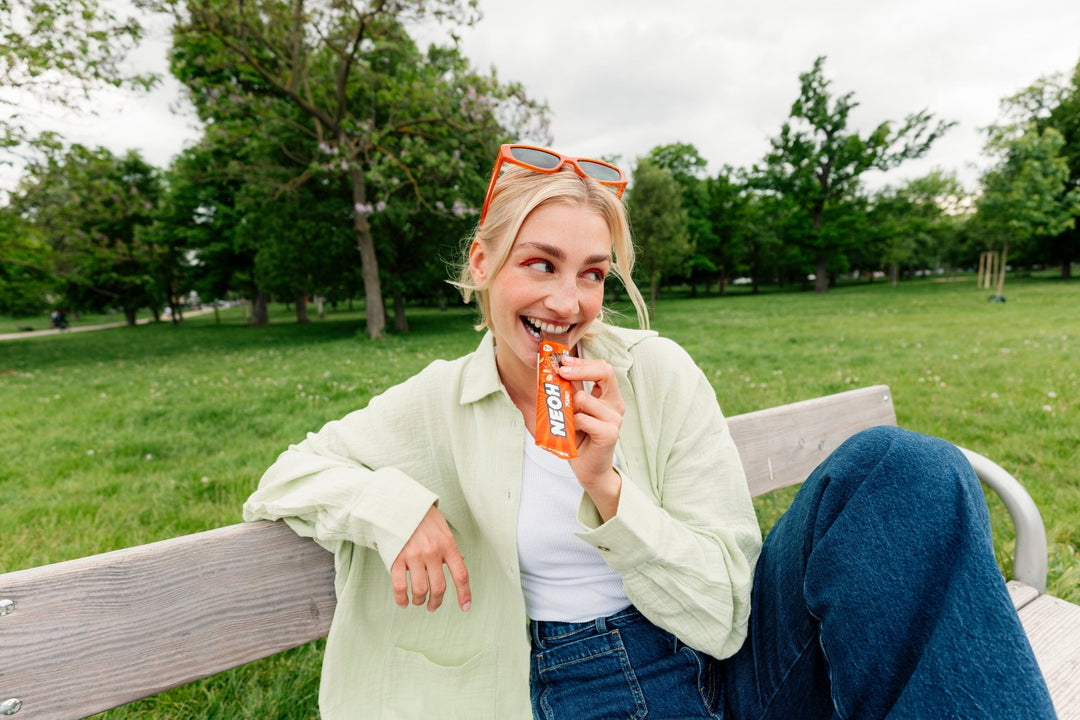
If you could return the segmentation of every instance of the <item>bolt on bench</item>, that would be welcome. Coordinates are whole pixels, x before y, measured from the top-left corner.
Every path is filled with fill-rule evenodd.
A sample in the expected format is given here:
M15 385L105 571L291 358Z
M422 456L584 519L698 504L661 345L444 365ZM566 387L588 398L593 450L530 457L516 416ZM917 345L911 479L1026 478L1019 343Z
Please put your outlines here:
M0 715L26 720L62 720L85 717L309 642L327 635L335 606L333 557L309 539L297 537L285 523L262 522L236 525L85 558L0 575ZM871 426L897 424L891 394L887 386L875 386L728 418L731 431L740 452L753 495L759 495L801 482L831 451L853 434ZM1080 607L1046 594L1047 544L1042 518L1030 496L1010 474L985 457L962 448L981 480L1001 497L1016 527L1016 546L1010 590L1062 720L1080 720Z

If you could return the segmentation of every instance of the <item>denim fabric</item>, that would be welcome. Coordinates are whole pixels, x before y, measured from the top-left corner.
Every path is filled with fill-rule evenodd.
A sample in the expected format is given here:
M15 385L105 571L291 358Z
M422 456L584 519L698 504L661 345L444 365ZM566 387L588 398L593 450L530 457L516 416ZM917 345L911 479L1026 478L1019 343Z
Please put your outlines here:
M723 663L726 705L732 719L884 718L900 719L1055 718L1051 700L994 558L987 507L981 485L959 450L944 441L891 427L878 427L858 434L839 447L806 481L791 506L767 536L756 570L748 641L736 655Z
M533 645L530 686L534 718L546 720L609 720L616 718L683 720L720 717L707 709L718 705L719 688L715 662L684 645L671 634L653 625L631 606L615 615L584 623L570 623L543 621L530 623Z
M1051 700L994 558L987 509L981 485L963 456L948 442L884 426L859 433L841 446L807 479L791 506L767 536L754 578L751 622L747 641L735 656L720 662L690 649L632 609L589 623L533 623L531 686L534 717L542 720L637 719L718 717L739 720L845 718L902 720L1055 717Z

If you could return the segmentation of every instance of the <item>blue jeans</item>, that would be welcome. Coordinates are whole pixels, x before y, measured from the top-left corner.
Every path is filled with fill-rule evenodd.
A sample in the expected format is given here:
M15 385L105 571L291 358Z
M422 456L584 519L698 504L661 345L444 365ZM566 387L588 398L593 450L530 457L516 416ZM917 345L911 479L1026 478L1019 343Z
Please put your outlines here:
M715 709L720 699L719 677L714 669L705 664L716 662L684 645L671 634L652 624L632 606L611 616L584 623L569 623L545 621L530 623L533 645L530 686L534 718L548 720L608 720L618 718L687 720L691 718L723 717Z
M615 617L582 625L560 640L558 623L533 623L533 716L544 719L721 717L736 720L843 718L937 719L942 718L1055 718L1049 694L993 556L987 507L980 483L961 454L947 442L895 428L881 427L862 432L847 441L811 474L788 509L767 536L755 573L748 638L738 653L722 662L695 652L650 623L611 626ZM638 642L649 647L648 653L634 648ZM537 639L547 625L553 633Z

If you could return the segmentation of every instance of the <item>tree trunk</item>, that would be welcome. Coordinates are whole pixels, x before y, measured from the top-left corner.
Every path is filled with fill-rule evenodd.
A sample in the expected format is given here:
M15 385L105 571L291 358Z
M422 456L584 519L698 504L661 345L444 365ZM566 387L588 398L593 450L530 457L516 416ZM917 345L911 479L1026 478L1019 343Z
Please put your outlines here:
M136 325L136 317L137 309L129 306L124 306L124 312L125 316L127 325L133 327Z
M403 290L396 283L393 295L393 310L395 326L396 331L400 333L408 333L409 329L406 314L405 298Z
M269 324L268 315L268 299L266 293L260 289L255 292L252 305L251 326L256 327L264 327Z
M656 303L659 293L659 273L655 272L650 274L650 288L649 315L651 316L655 315L656 307Z
M815 292L821 294L828 292L827 261L825 249L819 249L815 262ZM824 204L824 199L813 207L812 218L815 238L819 245L822 241L822 235ZM827 189L823 182L823 192Z
M824 254L820 254L817 258L815 264L815 285L814 289L817 294L828 293L828 286L827 263Z
M376 340L383 340L386 322L377 259L373 240L366 216L369 211L367 207L366 188L363 171L354 160L351 164L350 176L354 206L354 225L362 267L362 278L364 286L366 307L366 324L369 337Z
M309 323L308 308L306 294L301 291L296 293L295 298L297 322L299 324L305 324Z
M1005 280L1007 260L1008 242L1004 242L1000 257L1000 269L996 295L1000 299L1004 297L1003 292L1003 288Z

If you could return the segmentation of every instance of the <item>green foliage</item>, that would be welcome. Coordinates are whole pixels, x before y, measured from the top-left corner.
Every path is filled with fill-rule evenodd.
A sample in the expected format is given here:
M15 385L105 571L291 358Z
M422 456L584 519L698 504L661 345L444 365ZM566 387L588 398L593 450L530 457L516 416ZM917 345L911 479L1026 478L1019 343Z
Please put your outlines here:
M79 144L30 165L12 201L12 208L32 224L41 242L47 244L55 259L55 271L61 282L62 303L74 310L100 310L110 306L123 308L132 323L137 309L155 303L150 267L157 249L140 236L139 230L150 223L161 188L157 171L133 151L119 158L104 148L90 149Z
M0 313L14 315L31 315L45 309L55 283L52 272L53 252L41 239L34 226L7 208L0 208Z
M633 172L634 182L628 194L629 213L638 251L636 274L648 284L650 313L654 313L661 280L668 275L680 273L686 260L692 253L687 214L682 205L681 188L672 173L649 158L641 158Z
M848 129L848 114L857 106L852 91L835 97L829 89L831 82L824 75L824 57L818 57L811 71L800 75L800 94L791 107L790 119L782 125L779 135L771 140L771 150L760 167L755 167L752 175L754 187L790 198L794 206L809 218L810 230L799 239L807 254L813 256L817 292L826 292L830 264L843 257L843 253L850 245L850 235L836 230L836 224L847 222L851 203L856 197L862 176L871 169L888 170L907 160L921 157L952 124L939 121L935 126L932 114L922 111L908 116L897 130L890 121L883 122L865 137Z
M155 82L153 75L128 73L121 66L123 58L142 36L142 28L134 18L120 18L108 4L95 0L51 0L47 2L24 2L5 0L0 3L0 105L4 110L0 115L0 153L34 141L29 135L20 108L31 94L40 104L59 106L69 110L78 109L94 90L106 86L131 86L146 89Z
M1075 221L1058 232L1037 232L1028 235L1026 260L1059 264L1063 278L1070 277L1072 261L1080 255L1080 231L1075 222L1080 213L1076 206L1076 191L1080 186L1080 62L1069 77L1058 75L1040 78L1028 87L1001 102L1005 121L989 128L987 150L999 156L999 166L989 175L993 190L1000 197L1014 176L1020 184L1031 184L1037 194L1033 201L1042 205L1040 210L1026 209L1027 221L1021 221L1021 232L1053 227L1042 222L1051 216L1071 212ZM1059 174L1060 169L1052 167L1062 161L1068 166L1067 178L1058 192L1058 209L1048 207L1053 200L1045 195L1057 182L1050 177ZM1032 161L1038 167L1031 172L1022 171L1008 157L1034 153ZM999 197L990 204L1008 204L1006 199ZM1051 146L1058 143L1058 136L1061 141L1055 152ZM994 224L1001 226L1000 214ZM1043 180L1030 176L1042 174Z
M369 335L381 338L385 324L380 266L388 243L373 236L371 212L400 197L398 187L411 188L418 204L433 207L434 190L445 169L489 164L498 140L544 122L545 108L527 98L522 87L474 71L454 47L433 47L421 54L407 32L408 24L429 17L455 27L475 22L475 2L464 0L398 0L378 3L323 1L292 3L267 0L228 6L211 0L143 0L142 5L175 16L172 70L191 91L201 116L208 121L255 120L261 127L285 125L308 136L306 143L288 148L307 169L296 173L294 185L319 175L334 174L347 179L356 245L360 255Z
M1068 189L1069 167L1061 153L1064 143L1063 137L1052 126L1041 131L1032 124L1017 137L991 138L990 146L1004 155L998 165L983 177L983 192L977 202L979 226L983 231L988 248L1012 248L1024 251L1037 236L1056 236L1075 227L1075 216L1080 214L1080 187Z
M933 171L928 175L910 180L899 188L886 187L873 196L867 222L874 242L864 247L866 262L859 264L864 269L873 268L878 261L882 261L890 268L891 280L897 283L901 268L943 268L950 261L959 261L962 257L959 250L960 230L967 217L965 211L966 195L955 174Z

